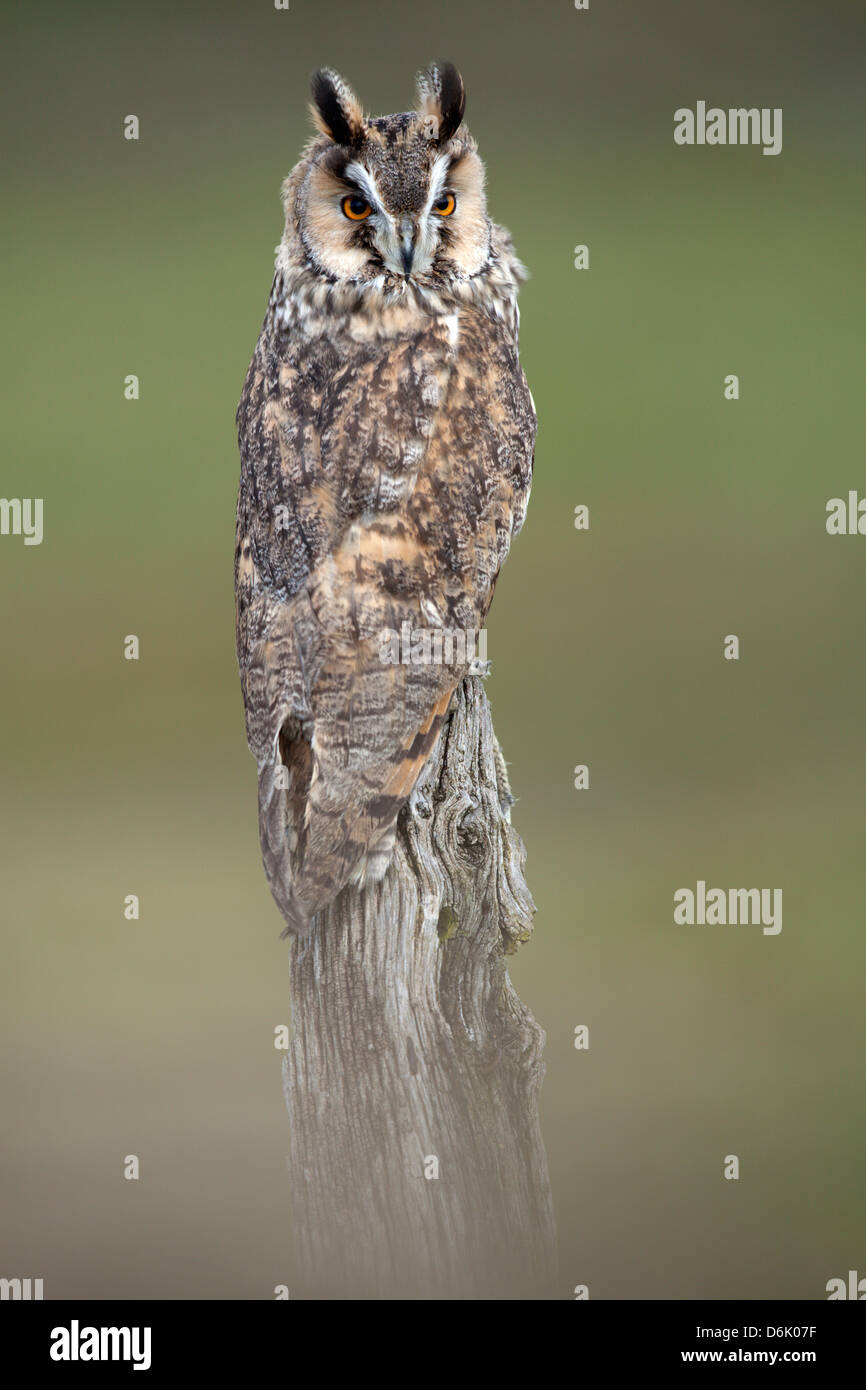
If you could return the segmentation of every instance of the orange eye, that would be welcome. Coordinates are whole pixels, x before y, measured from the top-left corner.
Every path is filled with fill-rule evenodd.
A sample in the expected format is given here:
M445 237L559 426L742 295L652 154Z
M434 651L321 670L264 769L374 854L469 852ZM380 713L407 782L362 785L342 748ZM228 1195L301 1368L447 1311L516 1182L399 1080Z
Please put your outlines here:
M455 211L456 203L454 195L449 193L442 196L433 203L433 211L437 214L443 217L448 217Z
M351 220L359 221L367 218L372 210L370 204L361 196L353 194L343 198L341 205L344 215Z

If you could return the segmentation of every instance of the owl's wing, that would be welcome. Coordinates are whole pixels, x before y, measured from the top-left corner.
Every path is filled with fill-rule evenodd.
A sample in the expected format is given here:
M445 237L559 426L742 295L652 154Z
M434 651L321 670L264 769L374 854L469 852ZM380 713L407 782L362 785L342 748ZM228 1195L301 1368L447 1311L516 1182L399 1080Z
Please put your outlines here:
M291 930L299 930L350 881L379 876L388 862L397 817L438 737L453 691L467 672L512 535L522 524L530 482L535 423L531 399L505 326L468 310L457 321L433 320L423 331L382 345L361 344L331 362L325 345L275 365L260 348L251 367L238 415L243 464L238 513L238 647L250 745L258 760L261 841L267 876Z

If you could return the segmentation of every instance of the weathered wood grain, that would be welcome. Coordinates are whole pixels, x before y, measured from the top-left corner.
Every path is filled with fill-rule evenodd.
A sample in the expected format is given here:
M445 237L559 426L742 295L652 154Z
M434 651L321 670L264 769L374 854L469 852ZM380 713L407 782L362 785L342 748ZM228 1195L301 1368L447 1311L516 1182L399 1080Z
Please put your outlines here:
M297 1267L292 1296L330 1298L515 1298L552 1296L555 1282L555 1233L547 1165L538 1119L544 1033L510 984L505 957L530 935L534 907L523 877L524 848L510 821L511 795L482 680L472 675L459 686L438 744L400 820L395 854L383 882L361 890L349 887L316 921L309 936L291 940L292 1037L284 1066L284 1090L290 1118L290 1170Z

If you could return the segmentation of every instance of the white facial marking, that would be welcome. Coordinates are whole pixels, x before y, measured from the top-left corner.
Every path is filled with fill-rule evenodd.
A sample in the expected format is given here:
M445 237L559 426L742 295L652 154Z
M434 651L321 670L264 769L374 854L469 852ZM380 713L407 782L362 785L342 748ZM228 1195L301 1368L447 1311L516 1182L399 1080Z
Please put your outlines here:
M385 213L384 204L374 178L359 162L353 162L346 167L345 174L348 179L356 183L363 191L372 208L378 213Z
M422 216L426 218L431 212L433 204L441 195L450 166L451 160L447 155L439 155L433 163L431 173L430 188L427 201L424 207Z

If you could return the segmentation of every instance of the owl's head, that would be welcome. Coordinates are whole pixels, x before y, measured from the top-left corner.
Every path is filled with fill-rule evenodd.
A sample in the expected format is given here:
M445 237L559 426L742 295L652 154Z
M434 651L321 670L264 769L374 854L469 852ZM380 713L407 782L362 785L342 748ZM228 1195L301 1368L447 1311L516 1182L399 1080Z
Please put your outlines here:
M319 134L285 184L286 238L297 260L330 283L371 284L399 294L409 285L436 287L477 276L491 256L491 227L486 213L483 166L463 121L466 94L461 76L451 63L431 66L417 78L417 110L373 119L366 117L356 97L344 80L328 68L316 72L312 81L312 114Z

